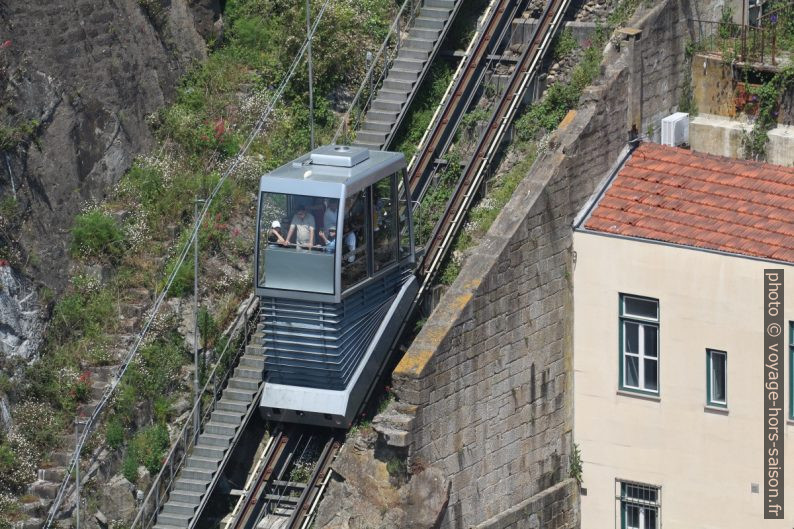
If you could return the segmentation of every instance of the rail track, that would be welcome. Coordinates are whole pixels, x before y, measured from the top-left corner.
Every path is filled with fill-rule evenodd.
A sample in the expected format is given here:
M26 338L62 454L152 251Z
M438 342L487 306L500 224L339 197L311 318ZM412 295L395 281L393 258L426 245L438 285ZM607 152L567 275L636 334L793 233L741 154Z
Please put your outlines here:
M300 426L286 424L278 426L269 440L262 455L254 466L242 495L223 529L251 529L255 528L280 529L304 529L310 526L321 495L330 477L331 464L342 446L343 433L328 429L312 429Z
M537 73L567 10L570 0L551 0L547 5L528 45L524 50L510 77L506 88L497 102L485 130L478 140L474 153L464 168L444 212L435 226L419 266L423 281L417 297L422 296L432 282L457 233L491 163L494 159L498 148L518 110L527 88ZM448 130L447 123L460 118L468 104L463 96L476 90L467 85L457 88L447 104L427 145L422 151L411 177L412 193L426 178L432 161L443 153L454 134ZM469 66L467 73L462 76L458 83L478 83L477 72L474 66ZM487 42L483 42L472 57L484 62L488 48ZM496 22L492 21L494 28L484 35L482 41L488 41L488 34L496 34L499 27ZM500 5L499 10L504 10L507 6Z

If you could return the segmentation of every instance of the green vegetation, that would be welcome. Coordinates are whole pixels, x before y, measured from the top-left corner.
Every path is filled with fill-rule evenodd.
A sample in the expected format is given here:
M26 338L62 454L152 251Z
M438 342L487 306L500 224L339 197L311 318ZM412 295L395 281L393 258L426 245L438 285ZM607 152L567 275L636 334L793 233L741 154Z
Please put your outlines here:
M11 151L21 144L30 141L36 141L36 134L39 124L38 120L29 120L14 126L9 126L0 124L0 151Z
M794 85L794 67L788 66L776 74L772 79L758 87L751 87L749 92L757 101L758 112L752 130L743 136L743 144L745 155L749 158L758 160L765 158L768 139L767 133L776 126L780 107L780 103L783 93Z
M124 251L124 234L113 217L97 209L78 215L75 219L72 229L72 242L70 246L70 251L73 257L87 257L104 258L116 262L122 255Z
M164 457L169 446L169 439L167 427L162 424L156 424L141 430L133 437L122 465L122 472L125 478L133 483L137 483L138 471L138 466L144 466L153 477L159 472Z
M582 474L583 471L582 464L581 452L579 446L575 443L573 443L570 457L569 476L577 481L577 484L581 485L583 477Z

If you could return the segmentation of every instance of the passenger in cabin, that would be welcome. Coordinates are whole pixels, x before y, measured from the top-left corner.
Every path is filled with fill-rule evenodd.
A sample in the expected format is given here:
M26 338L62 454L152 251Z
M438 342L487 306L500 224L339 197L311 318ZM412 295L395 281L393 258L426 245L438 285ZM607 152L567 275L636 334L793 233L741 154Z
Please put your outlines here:
M324 250L328 253L334 253L336 245L336 227L332 226L328 230L328 236L324 235L322 231L319 232L321 238L325 240L325 245Z
M317 234L323 231L326 226L324 222L326 207L325 200L316 196L311 205L307 206L307 213L313 216L316 224L315 229Z
M267 239L271 246L280 245L286 245L287 243L281 231L281 225L278 220L274 220L271 224L271 228L268 232Z
M300 205L292 219L291 224L286 239L287 243L291 242L294 234L295 236L295 245L298 250L303 249L309 250L314 246L315 224L315 220L312 214L307 212L305 205Z
M323 217L324 221L323 223L325 235L327 236L331 227L336 227L338 220L338 205L336 200L325 199L325 211Z

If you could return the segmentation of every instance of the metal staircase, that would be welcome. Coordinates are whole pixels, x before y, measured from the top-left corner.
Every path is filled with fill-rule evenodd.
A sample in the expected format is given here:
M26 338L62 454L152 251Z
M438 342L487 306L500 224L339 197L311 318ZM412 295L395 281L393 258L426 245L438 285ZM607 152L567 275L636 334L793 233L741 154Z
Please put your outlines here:
M254 397L258 393L263 380L263 372L265 359L263 346L248 345L224 391L197 441L173 487L171 494L158 515L155 529L186 529L196 524L194 518L198 513L199 507L206 503L205 498L211 484L222 470L228 456L243 428L245 420L249 415L249 408L258 406L258 402ZM252 343L261 343L263 337L261 327L252 335Z
M356 134L355 144L372 149L381 149L387 146L402 120L437 51L451 24L463 0L426 0L414 22L383 82L382 86L367 113L362 126Z

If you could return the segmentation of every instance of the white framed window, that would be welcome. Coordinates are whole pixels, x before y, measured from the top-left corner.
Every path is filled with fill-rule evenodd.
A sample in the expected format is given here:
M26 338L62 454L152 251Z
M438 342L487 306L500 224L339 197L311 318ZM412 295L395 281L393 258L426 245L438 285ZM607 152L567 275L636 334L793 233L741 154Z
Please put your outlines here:
M727 352L709 349L706 350L707 360L707 382L706 386L707 390L707 404L711 406L727 407Z
M617 526L618 521L620 529L659 529L661 525L661 488L656 486L627 481L616 480L616 499L618 503L619 520L615 520Z
M621 389L658 394L659 390L659 301L655 299L625 294L620 294L620 357L619 380Z

